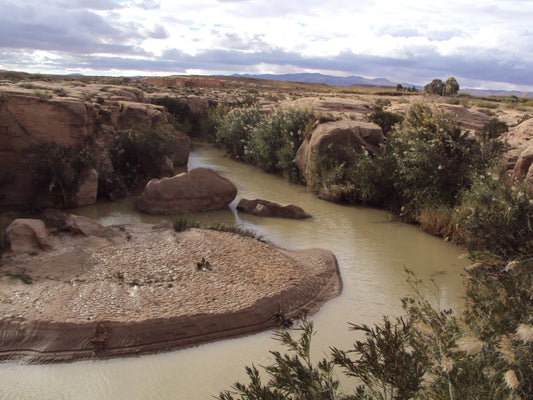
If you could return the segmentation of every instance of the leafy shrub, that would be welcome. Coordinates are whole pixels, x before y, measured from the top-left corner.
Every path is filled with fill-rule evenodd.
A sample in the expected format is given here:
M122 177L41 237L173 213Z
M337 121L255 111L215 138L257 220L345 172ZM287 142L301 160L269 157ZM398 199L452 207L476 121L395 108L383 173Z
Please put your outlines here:
M218 125L216 133L216 144L233 158L240 159L244 159L245 149L249 141L251 132L259 122L261 118L259 111L255 108L248 108L244 109L235 109L230 112L222 119Z
M148 178L159 177L161 174L162 163L161 161L163 157L172 155L176 150L179 143L174 131L162 125L152 126L148 124L142 124L133 128L121 131L116 144L110 153L113 166L116 177L110 179L116 181L122 181L127 189L135 187L138 182L139 178Z
M92 153L88 150L79 151L71 147L67 147L61 146L55 143L46 143L33 147L30 161L31 167L35 202L34 205L38 208L46 207L50 206L54 207L68 207L72 196L78 188L79 184L78 178L83 168L88 167L93 167L95 162Z
M466 311L457 317L452 310L437 310L421 293L422 282L407 270L412 295L402 299L405 316L396 318L394 322L385 316L382 323L371 326L352 324L352 329L366 334L363 340L356 340L353 349L344 350L333 348L330 357L321 359L316 366L309 357L313 328L311 323L304 323L300 339L294 339L288 330L276 333L275 338L290 349L288 353L271 352L274 356L274 363L265 368L270 380L263 385L258 371L254 366L246 368L250 380L250 384L235 383L233 393L227 391L220 394L218 399L351 399L356 400L385 399L451 399L527 399L533 394L533 328L532 313L533 261L529 259L510 263L484 261L468 271ZM349 377L356 378L347 395L333 375L333 367L337 367Z
M165 106L173 118L172 119L173 124L176 129L191 136L199 136L201 124L202 120L207 117L206 113L197 112L193 112L188 104L175 97L165 96L166 97L158 98L153 100L154 104Z
M53 92L55 94L58 96L62 97L66 97L67 96L67 92L62 88L56 88L58 89L54 89Z
M277 109L272 114L261 119L249 137L245 153L246 160L257 165L265 171L275 173L281 173L288 177L293 181L298 181L298 170L293 161L297 151L303 141L305 136L315 122L315 116L313 111L304 109L289 109L285 110Z
M513 254L523 254L532 252L533 226L533 204L525 186L511 179L495 170L489 171L485 174L475 177L472 186L462 192L460 205L457 210L457 218L460 228L459 235L457 241L472 251L477 250L485 250L501 256L508 257Z
M403 121L403 116L397 113L390 112L386 111L381 107L376 107L375 111L367 117L368 121L376 123L377 125L381 127L384 135L387 136L390 131L391 131L393 126Z
M405 119L400 128L391 133L383 151L387 157L391 157L396 165L394 172L394 187L402 198L402 202L407 211L423 208L426 204L451 206L455 204L459 192L464 188L470 186L471 174L478 169L480 150L478 142L460 129L455 123L442 113L433 111L425 104L415 104L408 112Z

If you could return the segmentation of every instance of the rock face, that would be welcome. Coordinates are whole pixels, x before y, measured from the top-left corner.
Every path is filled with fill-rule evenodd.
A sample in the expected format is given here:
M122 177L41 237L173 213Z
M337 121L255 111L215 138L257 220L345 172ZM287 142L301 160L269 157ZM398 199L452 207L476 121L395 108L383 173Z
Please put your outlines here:
M480 131L492 118L478 111L471 110L462 106L450 105L444 105L443 107L445 111L453 116L459 124L466 129L468 129L476 131Z
M98 190L98 174L97 170L93 168L89 168L82 171L79 177L80 183L78 190L74 196L73 205L77 207L81 207L87 205L95 204L97 198Z
M241 199L237 206L237 210L258 216L265 217L275 217L297 219L304 219L312 217L300 207L292 204L282 204L271 201L259 199Z
M10 245L11 251L14 253L20 253L29 252L37 250L46 250L52 248L52 243L49 238L45 225L42 220L32 219L16 219L6 228L6 238Z
M235 197L237 193L237 187L230 181L214 171L207 168L196 168L188 172L177 175L171 178L153 179L149 181L136 204L137 208L145 213L163 215L214 210L226 207Z
M71 203L65 206L80 206L94 203L98 177L103 172L108 174L113 172L109 153L116 142L119 131L140 124L169 124L165 107L140 102L146 100L142 91L134 88L111 87L103 91L89 87L75 89L83 92L77 93L77 97L53 97L49 99L40 98L17 87L20 92L6 93L0 96L0 206L30 206L33 201L31 162L32 148L49 142L65 147L70 147L77 151L86 151L94 156L97 167L93 170L86 170L80 178L81 185L77 193L72 193ZM180 144L170 159L175 167L187 165L189 151L189 137L176 131Z
M103 238L107 238L113 235L113 230L102 225L88 218L83 216L74 215L70 215L66 218L65 227L71 232L85 236L94 236Z
M509 131L508 143L512 148L508 151L507 151L503 158L503 163L505 168L510 171L512 176L517 179L523 180L527 183L530 193L533 194L533 143L531 142L533 139L533 119L528 119Z
M375 153L379 151L379 146L384 142L384 137L381 128L376 124L370 122L366 122L350 120L339 120L318 125L304 141L298 150L295 158L295 162L300 171L305 176L308 170L316 161L325 156L329 146L339 146L344 148L357 150L362 148L371 153Z

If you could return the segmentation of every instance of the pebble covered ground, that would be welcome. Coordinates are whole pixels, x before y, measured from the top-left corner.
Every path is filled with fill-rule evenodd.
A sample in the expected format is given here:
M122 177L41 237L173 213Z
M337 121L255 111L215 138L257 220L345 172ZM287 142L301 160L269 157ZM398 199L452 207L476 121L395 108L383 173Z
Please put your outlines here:
M0 274L0 319L38 320L52 322L84 322L97 320L116 321L137 321L202 313L213 314L239 310L253 305L260 300L297 287L295 295L312 299L324 285L331 283L332 269L338 273L334 256L323 250L289 251L246 237L231 233L207 230L193 229L178 233L168 228L142 224L131 224L112 228L115 234L108 238L90 237L59 232L53 236L54 247L51 251L17 255L4 254ZM22 281L21 276L31 277L32 283L28 284Z

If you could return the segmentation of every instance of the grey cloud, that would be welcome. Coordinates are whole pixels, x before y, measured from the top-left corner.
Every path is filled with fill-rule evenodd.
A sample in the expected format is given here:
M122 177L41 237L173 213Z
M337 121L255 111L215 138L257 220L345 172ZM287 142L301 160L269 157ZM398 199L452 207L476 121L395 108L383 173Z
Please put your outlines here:
M255 50L255 51L268 49L271 47L268 43L263 40L264 35L260 34L256 34L250 37L242 35L236 32L221 32L215 29L212 29L211 32L212 35L218 38L218 43L221 47L229 49L238 50Z
M49 7L43 10L27 6L20 6L9 3L4 6L0 18L0 48L54 51L69 51L75 53L89 53L100 52L109 53L147 55L145 51L135 46L134 43L149 37L159 39L168 37L168 33L163 26L157 25L151 30L147 30L137 23L118 23L117 17L111 15L105 18L94 12L89 10L73 8L67 9L62 9L55 7Z
M159 1L155 0L140 0L142 1L137 1L135 4L136 7L146 10L150 10L159 9L160 5Z
M461 80L499 82L533 88L533 76L528 68L517 67L516 63L499 61L494 58L472 57L447 57L434 54L429 57L417 57L402 59L355 54L351 52L344 52L333 57L305 57L297 53L284 51L280 49L252 52L233 50L208 50L196 55L187 54L179 49L166 51L160 59L150 59L134 57L73 55L63 54L64 58L60 60L49 60L49 68L52 64L57 69L67 69L84 68L104 71L109 69L146 71L147 75L151 72L179 73L191 69L199 69L208 71L243 72L263 63L278 66L280 70L298 68L341 72L347 74L389 78L397 82L410 82L416 84L424 84L435 78L445 78L452 75L457 77L461 84ZM14 57L12 52L6 52L1 56L5 63L3 67L15 64L19 70L31 67L31 59Z
M120 8L120 5L113 0L60 0L55 3L61 8L68 9L80 9L103 10L110 10Z
M168 32L164 26L158 24L150 31L148 31L148 35L150 38L157 39L165 39L169 37L169 33Z

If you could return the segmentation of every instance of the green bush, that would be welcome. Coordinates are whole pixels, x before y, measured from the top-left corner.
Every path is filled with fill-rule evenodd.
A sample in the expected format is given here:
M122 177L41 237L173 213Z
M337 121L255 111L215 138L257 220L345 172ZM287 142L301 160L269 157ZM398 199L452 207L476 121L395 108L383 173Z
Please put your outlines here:
M34 205L36 208L57 207L61 208L70 206L72 196L78 188L79 184L78 178L83 168L88 167L94 167L95 162L91 150L77 150L72 147L67 147L61 146L55 143L45 143L34 147L31 152L31 156L30 160L32 176L34 196L35 200Z
M293 161L297 151L304 139L304 137L310 130L315 122L315 116L313 111L304 109L289 109L285 110L277 109L271 114L261 119L249 137L245 153L246 160L258 166L267 172L283 174L292 181L299 181L298 170Z
M529 259L510 263L483 261L467 272L467 299L464 313L457 315L451 310L436 309L421 293L422 282L416 279L411 272L407 271L413 295L402 299L405 315L394 320L384 317L383 322L372 327L352 324L352 329L365 334L363 339L356 340L353 348L347 350L332 348L331 355L314 364L309 356L313 327L311 323L303 323L301 336L296 340L287 330L276 333L275 338L288 348L288 353L273 352L274 362L265 368L270 380L264 385L256 367L246 367L250 384L235 383L233 392L222 392L218 399L334 399L371 400L445 399L449 400L476 399L529 399L533 393L533 322L531 318L533 311L533 261ZM354 380L348 381L350 388L342 388L333 373L335 367Z
M381 107L376 107L375 111L367 117L368 121L373 122L381 127L384 135L387 136L390 131L391 131L393 126L397 124L402 122L403 116L397 113L390 112L386 111Z
M255 108L248 108L244 109L235 109L225 115L218 125L216 133L216 144L233 158L238 159L243 159L245 154L245 149L248 144L251 132L260 121L261 117L259 111Z
M171 156L176 150L179 144L175 131L162 125L152 126L148 124L142 124L133 128L119 132L119 137L114 147L110 153L111 159L113 165L115 177L108 177L113 181L118 182L122 181L126 188L132 188L136 186L140 178L150 178L161 176L162 158L166 156Z
M154 104L165 106L172 117L172 123L176 129L190 136L199 136L200 129L202 120L208 116L200 112L193 112L188 104L175 97L165 96L166 97L158 98L153 100Z
M496 170L489 170L483 175L476 176L472 186L462 192L460 204L457 209L457 222L460 228L457 241L472 251L476 250L489 251L499 256L508 257L515 254L528 254L532 252L533 226L533 204L526 187Z

